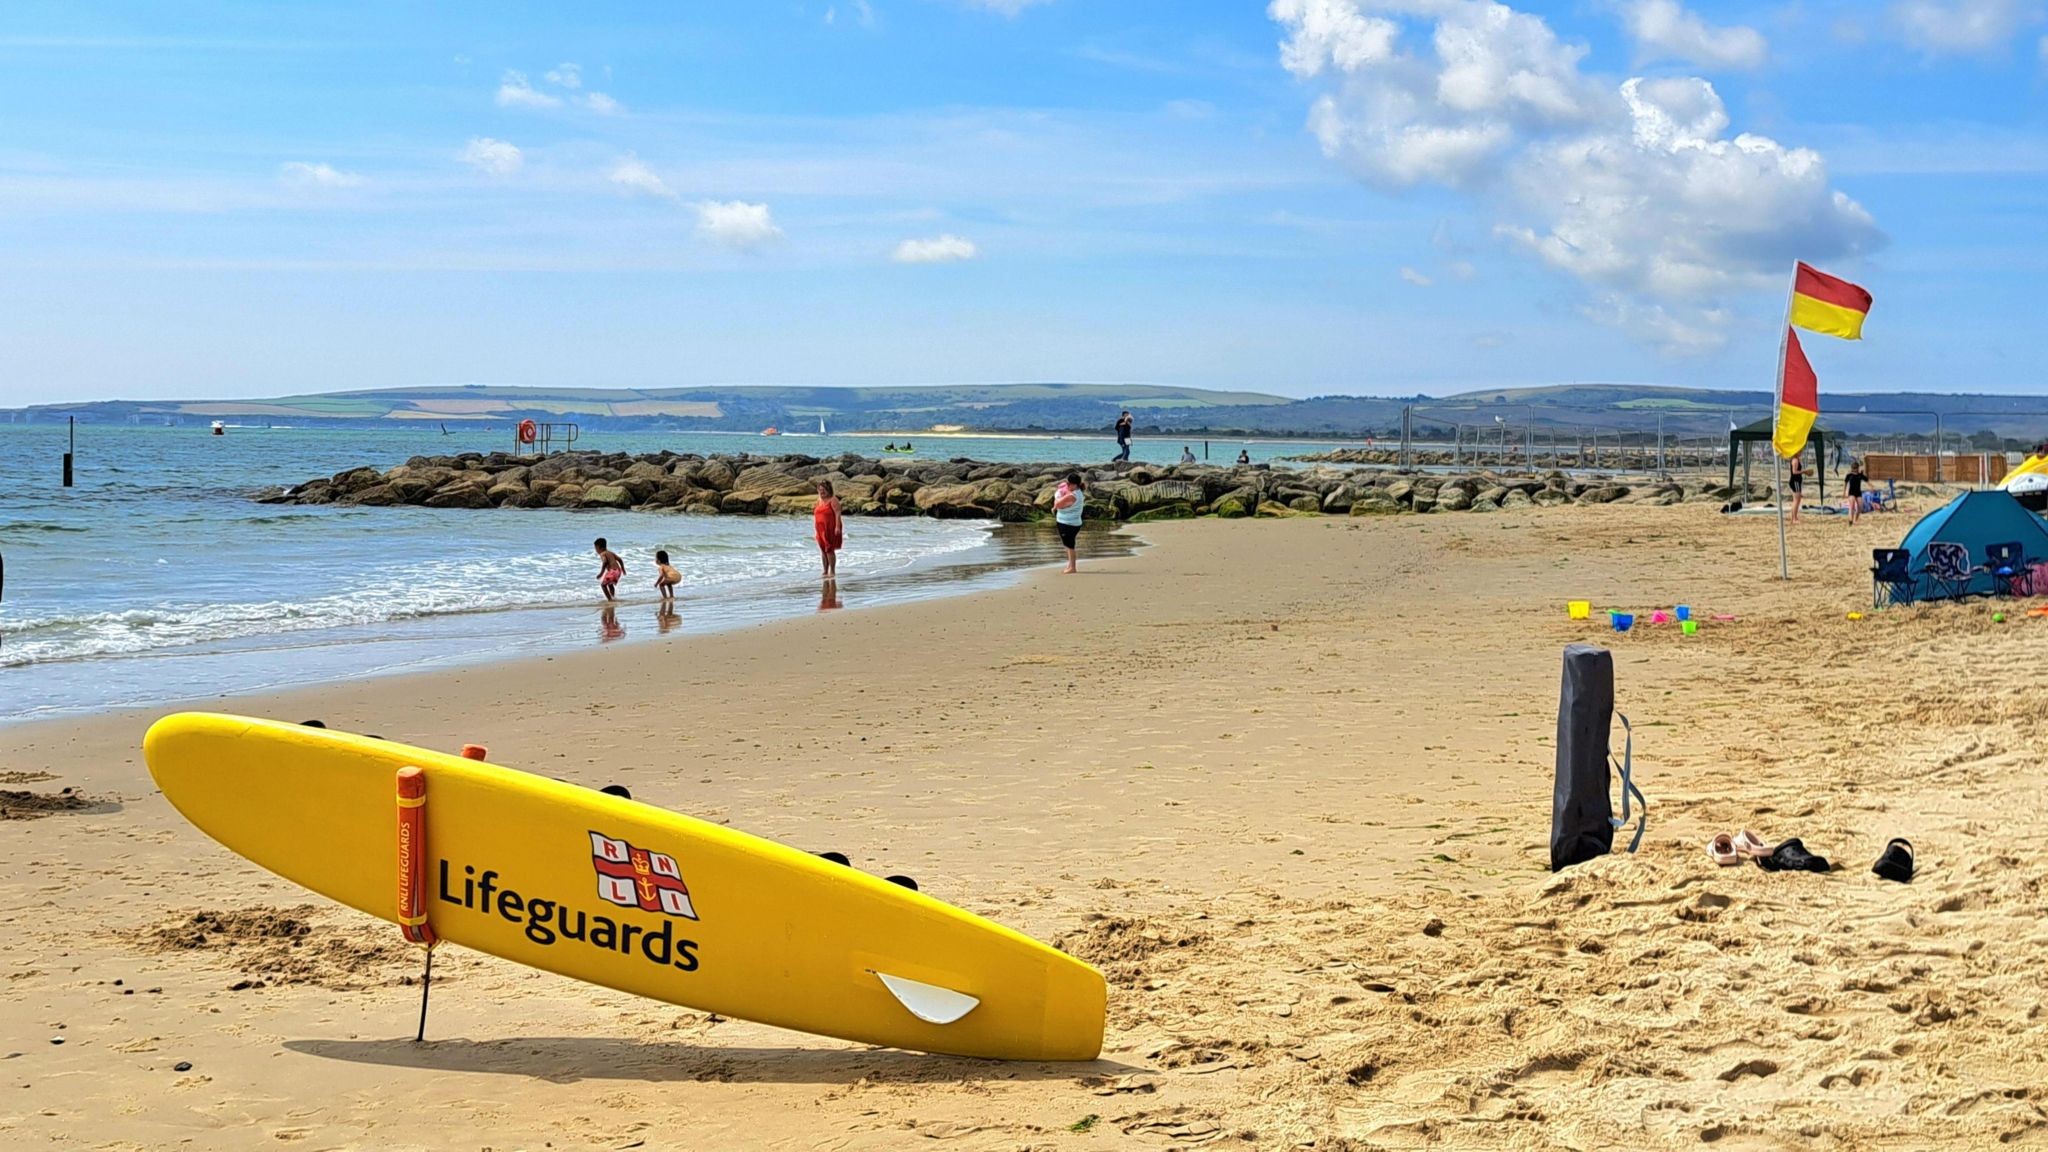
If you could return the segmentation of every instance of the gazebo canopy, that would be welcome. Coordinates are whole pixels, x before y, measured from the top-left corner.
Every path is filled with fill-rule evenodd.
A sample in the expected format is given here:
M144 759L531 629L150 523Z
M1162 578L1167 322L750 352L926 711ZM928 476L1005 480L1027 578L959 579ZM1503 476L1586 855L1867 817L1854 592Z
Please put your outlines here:
M1730 430L1727 485L1734 487L1736 462L1745 445L1759 441L1769 443L1773 440L1774 422L1770 417ZM1809 435L1807 449L1814 453L1814 466L1811 470L1816 486L1814 498L1816 502L1824 500L1827 451L1829 441L1841 442L1846 439L1842 434L1816 423ZM1745 488L1749 479L1746 456L1744 462Z

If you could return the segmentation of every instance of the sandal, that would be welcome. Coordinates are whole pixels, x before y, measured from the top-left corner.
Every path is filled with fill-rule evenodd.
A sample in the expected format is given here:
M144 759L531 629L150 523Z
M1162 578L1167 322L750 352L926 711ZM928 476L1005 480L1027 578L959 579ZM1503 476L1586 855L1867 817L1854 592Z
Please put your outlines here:
M1740 856L1755 858L1766 857L1772 854L1773 846L1766 844L1752 831L1744 829L1733 838L1733 848Z
M1802 871L1825 873L1832 869L1829 861L1806 850L1801 840L1794 838L1782 842L1768 856L1758 857L1757 862L1764 870L1772 872L1787 871Z
M1873 873L1882 878L1902 883L1910 883L1914 875L1915 866L1911 843L1903 838L1895 838L1890 841L1872 869Z
M1726 833L1718 833L1705 846L1707 853L1716 864L1725 867L1738 865L1741 859L1733 839Z

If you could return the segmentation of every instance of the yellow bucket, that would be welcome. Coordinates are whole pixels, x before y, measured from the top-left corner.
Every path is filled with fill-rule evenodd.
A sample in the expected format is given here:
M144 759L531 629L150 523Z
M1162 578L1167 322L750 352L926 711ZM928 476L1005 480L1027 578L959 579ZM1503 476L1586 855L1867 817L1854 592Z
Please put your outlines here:
M1567 602L1569 618L1575 620L1589 619L1591 610L1590 602L1577 600Z

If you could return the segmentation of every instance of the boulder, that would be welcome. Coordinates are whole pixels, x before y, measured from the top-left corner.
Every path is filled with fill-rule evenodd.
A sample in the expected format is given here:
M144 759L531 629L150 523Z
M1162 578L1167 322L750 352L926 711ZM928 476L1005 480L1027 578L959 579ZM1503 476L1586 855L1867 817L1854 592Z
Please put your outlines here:
M1168 520L1192 519L1196 514L1195 506L1184 501L1168 504L1156 505L1131 514L1127 519L1132 523L1139 523Z
M572 508L580 506L584 493L582 484L563 482L554 487L547 496L546 507Z
M1501 507L1505 509L1525 508L1535 506L1535 500L1529 491L1518 487L1507 491L1501 502ZM1539 492L1544 490L1538 487Z
M722 512L732 514L758 515L765 514L770 497L758 493L733 491L726 493L719 499L718 506Z
M806 495L780 495L767 498L766 514L773 515L807 516L812 514L817 504L817 497L814 492Z
M670 474L669 469L661 464L648 461L641 461L632 464L624 470L623 477L627 479L636 479L645 480L656 486L668 480Z
M438 490L425 499L424 505L431 508L459 508L478 509L494 507L494 503L485 485L478 483L459 483Z
M1552 507L1572 503L1571 497L1565 492L1559 489L1546 487L1538 492L1531 498L1536 505L1544 507Z
M585 489L579 506L589 508L606 508L621 509L630 508L635 502L630 490L620 484L595 484Z
M1399 503L1376 490L1351 502L1348 512L1352 516L1391 515L1399 514L1407 510Z
M1604 485L1596 487L1590 487L1578 496L1578 504L1587 505L1611 503L1627 495L1629 491L1627 487L1616 485Z
M1472 495L1460 484L1446 483L1436 494L1435 504L1438 511L1455 512L1468 509L1472 503Z
M930 515L946 517L954 510L966 507L975 507L979 492L977 486L965 483L932 485L918 489L914 496L914 505L920 511Z
M341 499L339 503L356 506L393 506L403 502L388 484L379 484L354 490Z
M1248 495L1248 490L1241 489L1217 499L1209 507L1209 514L1221 518L1243 518L1253 514L1255 503Z

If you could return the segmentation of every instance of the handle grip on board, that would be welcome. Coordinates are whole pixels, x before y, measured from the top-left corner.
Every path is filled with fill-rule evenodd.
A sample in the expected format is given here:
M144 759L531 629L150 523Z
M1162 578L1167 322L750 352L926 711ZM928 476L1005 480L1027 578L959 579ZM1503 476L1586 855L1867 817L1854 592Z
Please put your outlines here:
M397 914L402 933L409 942L434 947L437 938L428 922L426 889L426 775L421 768L410 766L398 769L396 776Z

